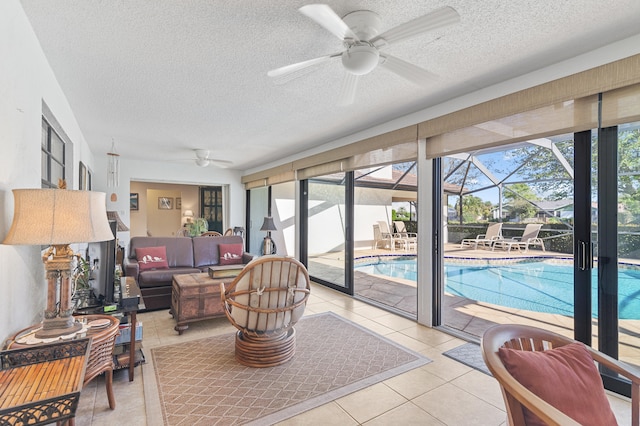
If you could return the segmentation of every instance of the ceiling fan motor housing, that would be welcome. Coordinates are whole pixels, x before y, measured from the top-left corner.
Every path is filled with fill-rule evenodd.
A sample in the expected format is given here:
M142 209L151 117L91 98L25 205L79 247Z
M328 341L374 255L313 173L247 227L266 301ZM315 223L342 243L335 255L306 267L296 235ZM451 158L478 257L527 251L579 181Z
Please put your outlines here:
M342 64L347 71L355 75L364 75L369 73L374 69L375 69L379 62L379 53L376 48L367 44L356 44L349 47L346 51L342 53Z

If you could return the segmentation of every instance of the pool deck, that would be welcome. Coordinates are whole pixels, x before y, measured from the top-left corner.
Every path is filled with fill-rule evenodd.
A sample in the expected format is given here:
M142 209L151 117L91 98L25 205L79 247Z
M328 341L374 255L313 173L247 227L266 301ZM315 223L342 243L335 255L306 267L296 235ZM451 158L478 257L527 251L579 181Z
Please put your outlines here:
M463 333L471 340L477 341L487 328L496 324L527 324L550 330L569 337L573 337L573 318L568 316L542 313L505 307L445 294L444 298L443 321L444 326ZM386 279L356 271L355 280L355 295L403 312L415 318L416 314L417 298L415 282L398 279ZM538 249L532 249L527 252L512 250L509 254L505 250L475 249L468 247L461 248L459 244L447 243L445 247L445 258L465 260L503 260L516 261L522 259L537 259L543 257L571 262L571 256L564 253L544 252ZM623 360L640 366L640 320L619 320L620 338L619 357ZM320 276L341 276L344 265L344 252L336 252L309 259L310 263L310 272L323 270ZM356 250L357 258L368 256L415 255L415 251L395 250ZM597 318L592 321L593 333L593 346L597 348ZM621 259L625 263L640 264L640 262Z

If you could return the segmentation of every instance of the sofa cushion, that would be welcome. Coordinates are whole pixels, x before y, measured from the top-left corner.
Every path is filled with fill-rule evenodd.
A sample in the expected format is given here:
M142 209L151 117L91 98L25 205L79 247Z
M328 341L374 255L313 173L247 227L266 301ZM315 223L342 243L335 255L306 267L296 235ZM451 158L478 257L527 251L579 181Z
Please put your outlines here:
M130 247L128 257L131 259L137 259L137 251L139 248L150 247L165 246L169 268L180 267L194 267L193 248L191 238L185 237L132 237L130 241Z
M218 265L220 256L219 247L220 244L242 244L244 239L240 236L207 237L194 237L192 240L193 246L194 266L206 271L208 267Z
M242 244L219 244L219 251L220 255L219 262L220 265L234 265L243 263L243 248Z
M196 268L181 267L179 268L175 268L151 270L141 271L138 276L138 283L140 288L163 286L171 287L173 275L184 274L200 273L200 270Z
M166 251L166 247L161 246L159 247L150 247L138 248L136 254L140 269L142 271L153 269L168 269L168 265Z
M506 348L499 348L499 355L506 368L515 379L532 392L548 403L583 425L617 425L616 420L605 394L601 378L591 356L582 343L572 343L564 346L544 351L525 351ZM529 410L525 409L525 419L527 425L546 425Z

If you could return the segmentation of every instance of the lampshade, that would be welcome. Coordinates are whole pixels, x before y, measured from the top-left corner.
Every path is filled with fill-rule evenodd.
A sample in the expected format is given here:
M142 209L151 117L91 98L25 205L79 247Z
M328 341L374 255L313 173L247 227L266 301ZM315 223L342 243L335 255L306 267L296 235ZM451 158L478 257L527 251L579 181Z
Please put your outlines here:
M129 231L129 229L122 221L117 211L107 211L107 216L108 220L117 222L117 230L118 232L122 232Z
M61 189L13 189L15 204L13 222L3 244L18 245L57 245L86 242L110 241L114 238L108 223L105 205L105 193L90 191L80 191Z
M194 215L193 211L191 210L185 210L183 215L186 217L193 217Z
M260 230L263 231L276 231L277 229L275 226L274 222L272 217L265 217L262 226Z

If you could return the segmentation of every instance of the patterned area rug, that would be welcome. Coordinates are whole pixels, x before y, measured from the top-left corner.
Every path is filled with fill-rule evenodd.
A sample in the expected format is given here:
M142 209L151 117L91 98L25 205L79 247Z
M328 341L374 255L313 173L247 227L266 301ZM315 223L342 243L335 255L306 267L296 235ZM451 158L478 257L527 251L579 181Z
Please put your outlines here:
M443 355L447 356L455 360L480 371L492 377L492 375L486 366L483 359L481 349L479 345L474 343L466 343L462 345L443 353Z
M262 369L244 367L236 362L234 356L234 333L151 349L165 425L226 425L251 423L256 420L255 424L272 424L389 378L428 363L429 359L332 313L325 313L304 317L296 326L296 354L288 364Z

